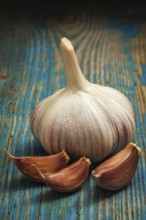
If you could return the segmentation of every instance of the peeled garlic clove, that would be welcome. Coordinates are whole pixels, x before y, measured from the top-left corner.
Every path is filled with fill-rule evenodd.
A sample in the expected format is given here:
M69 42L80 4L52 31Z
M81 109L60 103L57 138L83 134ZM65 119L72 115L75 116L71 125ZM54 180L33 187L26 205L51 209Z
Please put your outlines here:
M136 144L131 143L127 145L125 149L122 150L118 153L105 161L98 166L92 173L92 174L96 181L97 185L105 189L112 190L117 190L121 189L130 183L131 180L134 175L137 168L140 152L140 148L135 145Z
M89 159L84 157L82 157L77 161L73 163L67 167L60 171L56 173L52 174L42 173L36 166L36 168L42 179L46 184L56 191L63 192L71 192L76 190L80 188L81 186L85 181L88 175L89 169L91 163Z
M61 89L51 96L43 100L35 109L31 119L31 127L33 135L40 141L45 150L49 153L56 153L63 149L67 151L72 158L77 159L83 156L89 157L92 162L97 162L108 156L118 152L134 139L135 127L135 121L133 109L130 102L127 97L120 92L112 88L90 83L84 77L80 69L72 44L68 39L62 37L60 45L63 63L66 74L67 82L66 88Z
M28 177L33 180L38 182L42 182L42 180L36 169L32 166L30 165L34 164L39 168L42 173L54 173L59 171L66 167L68 164L70 159L67 153L63 150L63 151L59 153L54 155L42 156L26 156L18 157L12 156L8 151L7 153L10 157L15 163L19 170Z

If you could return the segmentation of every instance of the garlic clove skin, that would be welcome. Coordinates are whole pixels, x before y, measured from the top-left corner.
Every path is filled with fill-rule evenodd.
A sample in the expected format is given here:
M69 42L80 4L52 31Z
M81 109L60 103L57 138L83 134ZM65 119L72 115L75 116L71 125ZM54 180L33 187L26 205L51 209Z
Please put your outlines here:
M46 185L50 187L54 190L60 192L71 192L75 191L80 188L85 181L88 175L89 171L90 163L91 165L90 159L83 157L77 161L73 163L67 167L58 172L53 174L47 173L43 173L36 167L35 167L42 179L46 184Z
M62 57L67 79L67 86L53 94L53 95L43 100L35 109L31 119L31 127L33 135L39 140L46 151L51 154L56 153L64 149L68 152L72 159L76 160L83 156L89 157L92 162L98 162L110 155L117 153L133 140L135 132L135 119L133 109L130 102L127 97L120 92L112 88L94 84L91 83L86 80L83 75L78 64L76 56L71 42L67 38L62 38L60 44Z
M38 182L42 182L42 180L40 176L36 170L37 169L30 165L34 164L39 168L42 173L53 173L57 172L61 170L67 166L70 160L70 159L67 153L63 150L63 151L59 153L54 155L42 156L26 156L18 157L12 156L8 151L7 153L9 156L14 162L20 171L29 178L34 181Z
M139 159L140 151L141 151L139 147L132 143L130 143L125 148L115 155L105 161L92 171L92 174L95 180L97 185L104 189L111 190L119 190L123 188L129 184L136 171Z

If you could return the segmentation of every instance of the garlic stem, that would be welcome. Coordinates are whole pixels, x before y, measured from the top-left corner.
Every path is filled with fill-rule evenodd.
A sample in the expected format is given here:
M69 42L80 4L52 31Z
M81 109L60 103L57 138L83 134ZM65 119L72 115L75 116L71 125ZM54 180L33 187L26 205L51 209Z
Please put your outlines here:
M90 83L85 79L85 78L82 73L78 63L76 55L73 47L71 43L68 39L64 37L64 38L61 39L60 47L61 49L62 58L65 71L67 79L67 84L66 88L69 89L81 89L86 85Z

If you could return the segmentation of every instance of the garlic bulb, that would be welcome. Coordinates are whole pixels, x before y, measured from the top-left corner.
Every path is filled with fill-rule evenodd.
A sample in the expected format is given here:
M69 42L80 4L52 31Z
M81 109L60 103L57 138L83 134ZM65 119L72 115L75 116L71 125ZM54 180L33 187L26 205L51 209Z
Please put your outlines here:
M92 162L97 162L108 156L118 152L134 139L135 127L135 119L133 110L129 100L120 92L112 88L90 83L84 77L81 71L71 42L67 38L62 38L60 43L62 58L67 79L67 84L66 88L61 89L51 96L44 99L35 109L31 119L31 126L33 135L39 140L46 151L51 154L53 153L57 153L64 149L72 158L77 159L82 156L85 156L90 158Z

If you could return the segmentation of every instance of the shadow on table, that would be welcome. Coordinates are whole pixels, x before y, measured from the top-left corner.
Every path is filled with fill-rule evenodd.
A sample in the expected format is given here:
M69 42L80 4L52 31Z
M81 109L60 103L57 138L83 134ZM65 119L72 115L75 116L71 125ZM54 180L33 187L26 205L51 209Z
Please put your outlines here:
M44 190L41 194L41 199L43 204L44 203L54 202L58 200L63 200L61 199L68 198L73 196L77 196L78 193L81 193L81 189L79 189L74 192L59 192L55 191L50 188L46 186L47 187L45 191L44 193ZM38 203L40 196L39 192L38 194L37 194L33 197L32 202L37 203Z
M38 203L39 200L41 196L41 200L43 204L44 203L54 202L58 200L61 200L65 198L74 197L72 196L78 197L79 195L77 194L80 194L81 196L82 190L83 189L76 190L78 191L68 193L60 192L53 191L50 187L46 188L45 192L42 192L40 196L40 193L36 194L32 199L33 204L34 203ZM93 195L91 200L91 193L90 191L89 199L90 200L89 205L96 203L100 203L99 202L104 200L109 199L117 194L119 194L123 190L113 191L104 190L96 186L92 188L92 192L94 193L94 197ZM89 193L85 191L84 193ZM86 197L85 194L84 196Z
M17 190L21 191L30 189L34 188L35 189L37 188L38 189L42 187L43 185L44 187L44 183L40 183L38 182L32 181L26 177L22 175L19 179L19 177L17 178L13 178L10 183L10 190L13 191L19 191Z
M38 141L35 139L34 138L32 142L28 141L27 141L24 143L23 144L24 145L22 151L24 152L20 152L20 149L18 153L17 154L17 149L15 155L16 156L44 156L49 154L43 149L43 148L39 141ZM22 146L22 144L21 140L19 141L21 142L16 145L18 146Z
M103 200L110 199L113 197L114 197L118 194L122 192L126 187L120 190L114 191L106 190L99 187L95 185L92 189L92 190L94 193L94 195L92 197L91 204L93 204L99 202Z

